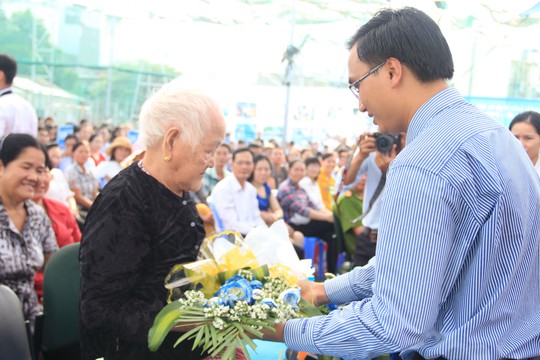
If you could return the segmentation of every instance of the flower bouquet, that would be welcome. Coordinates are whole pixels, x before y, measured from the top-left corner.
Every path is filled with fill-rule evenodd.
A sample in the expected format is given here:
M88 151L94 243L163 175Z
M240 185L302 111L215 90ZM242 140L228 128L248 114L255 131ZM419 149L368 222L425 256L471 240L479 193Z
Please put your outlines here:
M174 266L165 280L165 285L169 290L168 304L157 315L149 332L149 349L153 351L157 350L172 327L180 328L185 327L186 331L181 335L175 345L186 340L193 340L193 348L199 347L212 356L219 356L223 359L234 359L237 347L242 350L246 358L250 359L246 346L256 349L256 345L251 338L262 338L263 334L262 330L274 331L273 324L289 319L322 314L318 309L301 298L298 281L306 278L313 273L310 260L299 260L289 240L287 230L284 224L281 220L269 228L255 228L243 239L239 233L232 231L226 231L205 239L201 248L199 261Z

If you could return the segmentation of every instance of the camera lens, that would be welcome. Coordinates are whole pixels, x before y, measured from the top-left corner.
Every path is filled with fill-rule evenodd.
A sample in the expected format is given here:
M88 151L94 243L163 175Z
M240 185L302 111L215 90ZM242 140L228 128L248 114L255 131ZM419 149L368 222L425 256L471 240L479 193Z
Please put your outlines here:
M375 143L377 151L381 152L382 153L389 153L391 150L394 143L394 139L390 136L386 134L380 134L377 138Z

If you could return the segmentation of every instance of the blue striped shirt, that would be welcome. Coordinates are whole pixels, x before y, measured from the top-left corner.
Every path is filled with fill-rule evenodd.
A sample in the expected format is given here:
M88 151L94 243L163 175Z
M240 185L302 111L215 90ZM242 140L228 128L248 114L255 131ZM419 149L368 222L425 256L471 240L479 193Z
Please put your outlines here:
M382 211L375 262L325 283L325 288L330 299L337 304L352 302L342 309L325 316L287 321L284 331L285 341L290 348L351 359L369 359L381 354L399 351L406 360L414 350L426 358L442 356L448 359L476 359L525 358L540 355L540 220L540 181L523 148L507 129L490 119L464 100L454 89L450 88L439 93L423 105L414 116L408 129L407 144L390 166L385 190L382 196Z

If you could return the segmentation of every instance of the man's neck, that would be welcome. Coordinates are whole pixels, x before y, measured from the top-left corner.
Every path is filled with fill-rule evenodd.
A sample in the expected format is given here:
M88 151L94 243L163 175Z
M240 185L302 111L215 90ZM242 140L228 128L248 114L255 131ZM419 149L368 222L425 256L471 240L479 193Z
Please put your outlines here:
M246 181L246 180L239 179L235 174L236 181L237 180L240 185L242 189L244 189Z

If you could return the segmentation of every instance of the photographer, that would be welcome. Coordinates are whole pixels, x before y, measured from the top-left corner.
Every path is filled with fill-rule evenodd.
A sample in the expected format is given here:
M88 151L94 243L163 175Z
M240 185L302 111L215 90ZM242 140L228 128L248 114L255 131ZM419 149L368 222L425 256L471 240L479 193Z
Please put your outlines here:
M359 141L357 154L352 159L350 165L344 176L344 181L345 189L353 187L360 179L363 174L367 174L367 180L364 192L363 211L364 217L362 221L364 228L356 240L356 244L353 259L356 266L364 266L375 255L375 251L378 233L380 213L381 213L381 195L386 179L386 172L390 164L404 145L405 141L405 134L398 135L366 132L361 135Z

